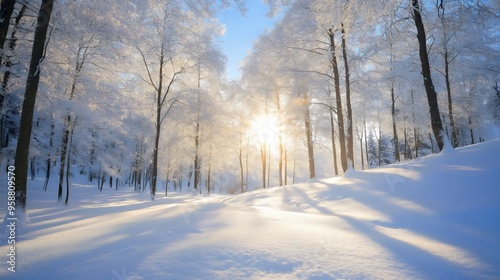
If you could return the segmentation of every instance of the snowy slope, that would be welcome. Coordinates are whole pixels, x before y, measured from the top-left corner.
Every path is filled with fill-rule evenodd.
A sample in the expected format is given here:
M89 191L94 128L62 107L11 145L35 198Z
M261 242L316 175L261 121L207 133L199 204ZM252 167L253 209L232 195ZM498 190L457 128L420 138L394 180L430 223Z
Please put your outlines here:
M73 184L70 207L57 203L55 190L41 191L40 181L30 185L29 202L31 223L17 231L17 273L7 272L5 233L2 233L0 279L273 279L483 279L500 279L500 139L377 169L349 172L346 176L314 181L304 184L260 190L236 196L215 196L207 197L178 194L149 201L149 195L123 191L106 190L100 194L94 186ZM5 215L5 205L2 199L1 218ZM6 197L4 187L1 195Z

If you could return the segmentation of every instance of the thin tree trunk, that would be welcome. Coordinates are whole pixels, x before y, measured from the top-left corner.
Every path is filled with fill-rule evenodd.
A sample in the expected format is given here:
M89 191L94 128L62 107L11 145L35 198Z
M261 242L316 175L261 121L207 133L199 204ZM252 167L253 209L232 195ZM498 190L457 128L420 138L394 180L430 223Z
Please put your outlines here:
M367 133L366 120L366 115L364 115L363 124L364 133L365 143L365 154L367 162L367 168L369 168L370 167L369 162L368 142L367 136L368 137Z
M335 133L334 120L333 112L334 111L330 110L330 120L331 136L333 159L334 168L335 176L336 176L339 174L338 169L336 145L335 137Z
M444 55L445 73L445 80L447 92L448 106L448 114L450 121L451 132L451 136L452 144L454 148L458 147L458 137L457 130L455 125L453 111L452 107L451 88L449 69L450 60L449 59L449 54L447 46L448 35L447 34L448 28L446 22L445 15L445 10L443 0L442 0L437 4L438 14L441 22L443 33L443 37L445 38L444 43L444 52L443 57Z
M283 186L283 160L284 155L283 144L283 139L281 131L281 129L280 128L279 137L279 161L278 165L279 179L279 186Z
M243 158L242 149L243 151L242 142L242 136L240 133L240 144L238 158L239 158L240 174L240 192L243 193L244 193L244 175Z
M275 93L277 109L278 117L278 133L279 157L278 164L279 182L279 186L283 186L283 131L282 126L283 128L283 122L281 108L281 104L280 99L279 90L275 88Z
M248 183L249 163L249 138L247 138L246 153L245 165L246 173L246 177L245 190L248 191Z
M208 165L208 169L207 173L208 171L207 180L207 187L208 195L210 195L211 189L211 163L209 160Z
M415 157L416 159L419 155L419 153L418 149L419 145L418 146L419 137L417 129L414 127L414 138L415 144L414 142L415 153Z
M288 171L288 150L285 146L284 165L284 185L287 185Z
M59 180L58 187L58 201L62 201L63 186L64 176L66 161L68 146L70 131L71 115L68 114L65 119L63 136L62 141L60 160Z
M419 155L418 151L419 145L419 138L418 131L415 125L416 121L415 117L414 100L413 90L410 91L411 97L412 111L412 115L414 127L414 138L415 144L414 142L415 148L415 157L416 159Z
M361 158L362 170L366 169L365 168L364 162L363 145L363 130L361 130L361 134L360 135L359 130L357 126L357 132L358 138L360 142L360 152Z
M330 43L331 59L330 61L333 69L335 89L336 95L336 101L337 115L339 131L339 139L341 162L342 168L344 173L348 167L346 151L346 138L345 133L343 111L342 106L342 102L340 90L340 80L337 61L335 40L333 31L329 28L328 33Z
M452 101L451 92L451 85L449 73L449 69L448 52L447 48L445 48L444 58L445 60L445 78L447 91L448 107L450 123L451 130L452 142L454 148L458 147L458 138L457 131L454 120Z
M43 189L45 192L47 189L48 183L50 178L51 168L51 157L50 153L46 156L48 157L46 163L46 173ZM51 149L53 146L54 131L55 127L53 118L51 118L51 127L50 132L49 145Z
M398 141L398 139L396 123L396 121L395 98L394 87L393 83L391 83L391 90L390 88L391 94L392 106L391 111L392 119L393 133L394 149L395 161L400 162L399 139ZM405 158L406 156L406 142L405 143ZM405 133L405 138L406 136L406 131ZM405 140L406 141L406 137Z
M69 197L69 193L70 189L69 186L70 168L71 158L71 150L73 141L74 129L76 124L77 118L75 118L75 120L71 128L68 150L67 160L66 169L66 192L65 205L68 205Z
M308 151L309 169L310 180L311 179L316 177L315 172L315 166L314 149L312 137L312 126L311 122L309 109L307 105L306 104L305 113L305 117L304 119L306 131L307 147Z
M195 149L194 168L194 189L197 190L198 188L200 171L199 160L199 135L200 125L198 121L197 121L196 125L195 138Z
M346 44L346 35L343 23L341 23L342 43L341 42L344 63L345 75L346 97L347 119L346 129L347 131L347 153L348 167L354 168L354 147L353 126L353 122L351 102L350 81L350 75L347 55Z
M266 166L267 162L266 157L267 155L266 146L267 148L266 143L262 142L260 146L261 157L262 171L262 184L263 188L266 188Z
M270 185L271 162L271 154L270 143L268 143L267 150L268 154L267 157L268 161L267 168L268 168L267 173L267 186L269 189Z
M161 129L162 107L162 97L163 81L164 51L164 47L163 42L161 45L160 54L158 83L156 101L156 116L155 129L156 127L153 155L152 170L151 193L151 198L153 201L155 196L156 190L156 184L158 164L158 154L159 144Z
M471 144L475 144L474 134L473 131L472 120L470 116L469 117L469 127L471 140Z
M417 36L419 44L419 53L422 70L422 75L427 96L431 119L431 126L440 151L444 148L445 142L445 137L438 105L437 96L432 80L428 55L427 50L425 29L420 12L419 0L412 0L413 10L412 8L413 17L417 31Z
M376 135L377 135L376 130L374 134L378 142L378 167L382 166L381 165L381 161L382 143L381 125L380 114L380 112L378 112L378 139Z

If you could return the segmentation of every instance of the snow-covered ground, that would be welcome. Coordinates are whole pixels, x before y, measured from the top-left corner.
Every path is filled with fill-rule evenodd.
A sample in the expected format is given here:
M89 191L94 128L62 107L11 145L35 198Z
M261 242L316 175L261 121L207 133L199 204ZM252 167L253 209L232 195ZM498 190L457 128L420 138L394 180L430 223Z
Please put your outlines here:
M16 273L8 272L6 234L2 229L0 279L286 279L365 279L500 279L500 139L488 142L377 169L350 172L342 177L316 180L303 184L254 191L236 196L213 195L209 197L173 193L167 197L160 195L152 202L147 194L105 189L101 194L94 185L73 184L69 207L56 202L56 191L54 185L46 192L41 191L41 181L30 182L28 199L30 223L16 230ZM2 184L1 217L5 216L6 184Z

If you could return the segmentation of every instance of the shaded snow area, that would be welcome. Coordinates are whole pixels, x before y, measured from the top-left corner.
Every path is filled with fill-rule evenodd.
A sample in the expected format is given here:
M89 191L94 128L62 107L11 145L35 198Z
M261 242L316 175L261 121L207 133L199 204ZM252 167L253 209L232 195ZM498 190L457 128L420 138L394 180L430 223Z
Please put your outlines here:
M254 191L236 196L215 195L208 197L176 192L166 197L159 195L153 203L147 195L126 190L116 191L109 189L99 193L96 187L83 184L73 184L69 207L57 202L55 185L46 192L41 191L41 181L30 182L28 204L31 223L18 228L16 246L17 262L15 274L8 271L6 237L3 229L0 251L2 255L0 275L1 279L215 279L490 279L500 279L500 139L402 163L365 171L351 171L340 177L317 180L302 184ZM6 199L2 199L1 216L5 217ZM6 197L4 184L1 193Z

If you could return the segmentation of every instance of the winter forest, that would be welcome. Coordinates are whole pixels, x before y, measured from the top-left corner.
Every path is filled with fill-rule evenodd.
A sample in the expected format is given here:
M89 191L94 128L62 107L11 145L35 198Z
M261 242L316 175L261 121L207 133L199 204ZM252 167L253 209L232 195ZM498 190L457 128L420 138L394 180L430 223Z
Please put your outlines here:
M61 1L53 4L52 16L42 9L39 15L37 1L2 1L2 50L1 129L2 165L13 164L19 132L19 124L37 16L43 17L38 23L48 24L46 41L38 47L43 53L37 68L40 80L33 116L31 141L28 160L30 178L46 175L46 187L59 185L59 200L73 171L84 174L100 188L132 186L139 191L151 190L152 199L160 189L190 187L201 192L221 191L234 193L274 185L285 185L298 180L342 174L349 168L363 169L429 154L441 150L432 131L427 98L422 80L421 58L414 19L417 11L425 30L424 44L437 99L442 131L455 147L472 144L495 136L499 118L500 93L497 82L500 78L498 2L492 1L402 1L375 3L371 1L293 1L282 7L272 2L274 9L283 8L282 21L258 39L242 65L243 75L240 81L229 81L224 78L224 57L217 45L217 38L224 35L224 27L216 20L216 12L222 6L232 4L245 11L243 2L185 1Z
M349 168L360 170L435 153L446 143L458 147L497 137L500 114L499 4L495 1L299 1L269 2L269 13L282 17L279 22L255 41L252 50L241 64L243 74L238 81L225 78L225 57L217 43L225 28L217 19L217 11L234 4L245 14L245 3L240 1L152 1L43 1L41 8L39 1L3 0L2 5L1 43L2 48L1 129L1 161L3 168L14 163L16 149L30 150L24 163L27 179L45 175L45 188L57 188L61 200L74 173L83 174L98 187L132 187L138 191L148 191L154 199L156 192L188 188L201 192L241 193L253 189L302 182L308 179L342 174ZM20 123L31 57L37 50L40 56L35 67L39 82L31 121L31 134L21 134ZM40 24L45 24L45 40L34 46L33 38ZM434 96L436 105L427 99Z

